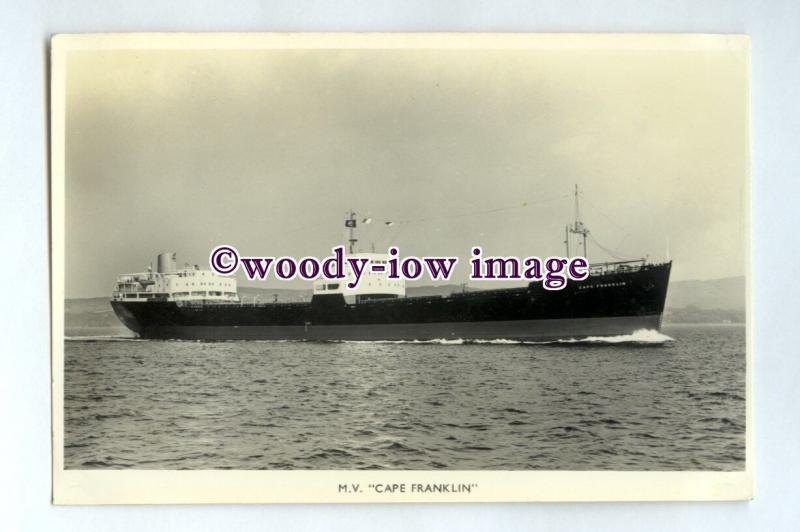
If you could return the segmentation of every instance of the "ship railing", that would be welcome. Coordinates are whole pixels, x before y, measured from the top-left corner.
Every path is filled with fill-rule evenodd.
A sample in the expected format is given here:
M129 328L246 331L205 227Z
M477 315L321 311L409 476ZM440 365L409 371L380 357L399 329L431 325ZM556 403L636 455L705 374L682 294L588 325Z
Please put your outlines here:
M635 260L617 261L613 262L595 263L590 264L589 271L590 275L603 275L613 273L631 272L641 270L646 264L646 259L637 259Z
M126 290L124 291L116 291L112 292L112 298L115 299L129 298L134 297L138 297L138 293L146 293L144 292L139 292L132 290Z
M114 291L112 294L112 299L117 300L127 298L133 298L151 301L165 301L169 300L169 294L165 293L158 293L143 291Z
M155 272L137 272L133 273L129 273L121 274L117 276L117 282L138 282L139 279L149 279L157 273Z

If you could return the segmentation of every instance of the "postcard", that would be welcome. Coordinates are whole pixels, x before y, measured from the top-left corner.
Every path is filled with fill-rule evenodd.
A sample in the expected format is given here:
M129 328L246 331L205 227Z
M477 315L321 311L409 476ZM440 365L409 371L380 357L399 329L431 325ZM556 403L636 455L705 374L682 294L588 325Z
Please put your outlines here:
M588 34L95 34L54 36L51 59L51 188L53 499L56 504L737 500L752 498L752 361L749 294L750 235L749 39L742 35Z

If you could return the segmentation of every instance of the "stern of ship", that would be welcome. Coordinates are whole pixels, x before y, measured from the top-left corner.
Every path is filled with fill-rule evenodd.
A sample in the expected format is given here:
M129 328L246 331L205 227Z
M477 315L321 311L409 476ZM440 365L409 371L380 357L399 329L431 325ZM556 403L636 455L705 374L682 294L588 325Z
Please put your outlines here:
M112 300L110 303L117 317L126 327L138 335L140 335L142 331L142 326L141 324L129 307L130 304L122 301Z

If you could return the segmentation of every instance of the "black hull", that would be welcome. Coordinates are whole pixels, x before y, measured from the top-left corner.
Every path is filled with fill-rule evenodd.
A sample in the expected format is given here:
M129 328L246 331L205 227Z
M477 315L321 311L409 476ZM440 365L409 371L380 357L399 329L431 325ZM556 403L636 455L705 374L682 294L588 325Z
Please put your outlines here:
M583 282L572 282L562 291L547 291L537 282L526 287L455 294L445 297L418 297L347 304L341 296L327 296L302 304L277 303L255 305L160 302L132 302L112 301L112 306L123 323L142 338L208 340L387 340L479 339L544 340L630 334L640 329L660 329L670 270L668 264L646 266L636 270L593 276Z

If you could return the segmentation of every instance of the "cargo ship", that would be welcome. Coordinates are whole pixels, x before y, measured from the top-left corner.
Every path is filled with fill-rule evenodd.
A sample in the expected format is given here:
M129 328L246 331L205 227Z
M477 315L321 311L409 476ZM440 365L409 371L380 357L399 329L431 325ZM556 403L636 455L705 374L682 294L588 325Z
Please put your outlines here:
M292 340L325 341L435 340L439 339L544 341L630 334L642 329L660 330L672 262L652 263L642 259L590 264L590 276L582 281L572 281L562 290L546 290L540 282L531 282L521 287L453 292L449 295L408 297L404 280L388 278L388 274L367 271L356 289L347 289L345 283L321 279L314 280L310 302L244 302L239 299L236 280L195 266L177 267L175 252L158 254L156 270L118 276L110 304L122 323L141 338L220 341L229 340ZM352 211L344 224L350 230L348 256L368 258L373 264L389 260L389 255L357 252L354 233L357 223ZM576 190L576 220L565 228L567 253L570 257L570 235L582 238L583 256L587 256L588 229L579 221Z

